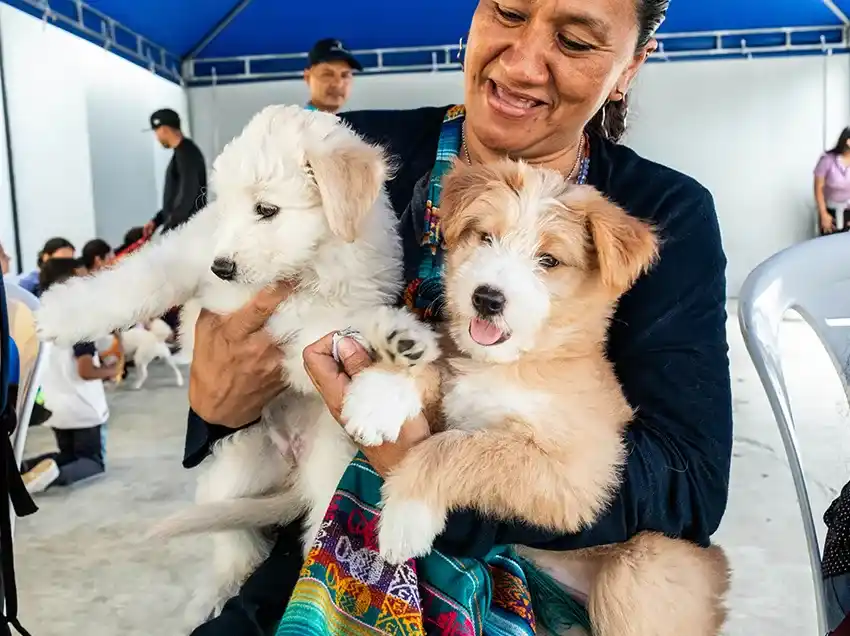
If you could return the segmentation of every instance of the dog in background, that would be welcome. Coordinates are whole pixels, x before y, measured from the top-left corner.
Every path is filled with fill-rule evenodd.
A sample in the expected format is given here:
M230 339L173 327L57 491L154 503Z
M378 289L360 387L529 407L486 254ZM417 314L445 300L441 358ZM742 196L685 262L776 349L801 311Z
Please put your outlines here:
M656 240L651 227L621 210L591 187L570 185L559 173L506 161L492 166L457 165L444 181L441 215L446 247L446 310L452 342L462 354L450 360L442 391L409 391L395 399L433 410L432 397L441 394L446 430L413 447L385 481L378 541L382 556L394 564L429 553L451 510L471 508L498 519L518 519L558 532L573 533L590 524L605 510L618 488L625 457L623 434L633 415L605 353L607 329L618 299L657 258ZM586 597L595 636L717 636L726 617L722 601L728 587L728 567L723 551L643 532L627 543L566 553L543 552L519 547L520 552L569 588ZM363 431L360 442L374 445L395 437L403 421L377 416L381 396L400 391L399 382L387 382L388 370L366 370L355 376L345 404L350 429Z
M175 382L178 387L182 387L184 383L183 375L175 362L166 342L172 333L170 327L160 319L154 319L146 325L139 324L121 333L121 342L126 360L132 360L138 377L132 386L135 390L141 389L148 377L148 366L154 359L160 359L170 367L175 375Z
M406 324L418 324L409 314L391 309L401 289L401 247L394 214L383 187L388 168L382 149L365 142L333 115L289 106L271 106L258 113L215 160L212 176L213 201L179 229L125 257L112 268L49 290L43 297L37 325L42 338L67 343L148 320L179 304L195 312L201 307L219 313L233 312L264 287L282 280L294 281L295 289L268 322L267 329L281 345L288 389L264 411L263 423L237 432L218 444L198 482L197 505L166 520L156 531L157 536L214 532L214 577L205 576L208 591L201 588L188 613L194 626L236 592L244 580L269 553L272 543L263 526L288 523L306 512L305 549L309 549L340 478L356 451L350 438L329 414L303 367L303 348L329 332L351 326L385 344L380 349L392 359L412 358L433 361L424 351L435 347L434 341L419 337L414 345L406 335ZM104 313L84 311L96 298L113 299Z

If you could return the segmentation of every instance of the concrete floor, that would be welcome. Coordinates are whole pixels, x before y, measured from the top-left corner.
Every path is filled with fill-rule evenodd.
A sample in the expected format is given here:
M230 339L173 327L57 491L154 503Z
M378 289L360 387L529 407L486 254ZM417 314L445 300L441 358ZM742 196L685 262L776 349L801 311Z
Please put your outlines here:
M192 497L192 474L180 467L186 412L185 390L173 388L169 371L157 366L146 389L137 393L123 388L109 393L112 413L108 442L108 475L69 490L52 490L38 497L40 513L20 521L15 536L21 618L34 636L65 636L80 630L88 636L115 636L119 634L150 634L176 636L182 633L182 612L197 573L191 569L208 556L208 540L201 538L147 544L140 537L151 522L176 509ZM726 548L735 570L726 635L774 634L812 635L816 634L812 588L803 534L787 464L771 413L740 336L732 304L728 323L735 404L735 446L729 507L717 540ZM847 403L824 351L806 325L798 320L787 321L782 336L786 368L815 507L822 512L850 476L850 434ZM32 430L27 453L39 452L52 446L51 432L42 427Z

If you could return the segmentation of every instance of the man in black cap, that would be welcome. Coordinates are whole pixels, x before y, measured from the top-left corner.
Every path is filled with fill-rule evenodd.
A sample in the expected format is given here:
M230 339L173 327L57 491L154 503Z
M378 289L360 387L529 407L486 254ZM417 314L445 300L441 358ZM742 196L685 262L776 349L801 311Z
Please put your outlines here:
M309 108L335 113L343 107L348 98L351 89L353 70L362 71L362 66L338 39L328 38L317 41L308 55L308 66L303 73L310 92Z
M160 226L165 233L185 222L206 205L206 192L207 178L204 158L198 146L190 139L182 134L179 114L170 109L162 109L153 113L150 118L150 125L161 145L174 151L166 173L162 208L153 219L144 226L144 236L149 236Z

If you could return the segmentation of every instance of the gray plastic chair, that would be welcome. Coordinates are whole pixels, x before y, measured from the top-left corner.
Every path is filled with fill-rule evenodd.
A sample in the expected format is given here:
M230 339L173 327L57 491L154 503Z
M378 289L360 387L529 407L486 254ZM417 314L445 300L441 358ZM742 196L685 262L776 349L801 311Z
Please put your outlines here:
M834 365L850 405L850 233L831 235L801 243L772 256L750 273L740 291L738 316L743 338L768 398L779 429L789 463L803 522L808 549L815 595L819 634L827 634L825 605L819 545L782 366L779 342L779 331L783 316L790 310L798 312L818 336Z

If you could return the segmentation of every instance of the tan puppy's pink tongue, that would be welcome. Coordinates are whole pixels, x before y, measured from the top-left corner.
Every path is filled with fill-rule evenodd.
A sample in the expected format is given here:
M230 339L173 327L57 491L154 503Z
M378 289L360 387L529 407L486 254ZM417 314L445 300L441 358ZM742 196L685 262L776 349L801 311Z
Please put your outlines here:
M502 338L503 334L502 330L491 322L478 318L474 318L470 321L469 334L475 342L483 346L490 346L496 343Z

